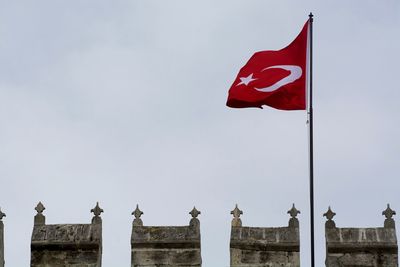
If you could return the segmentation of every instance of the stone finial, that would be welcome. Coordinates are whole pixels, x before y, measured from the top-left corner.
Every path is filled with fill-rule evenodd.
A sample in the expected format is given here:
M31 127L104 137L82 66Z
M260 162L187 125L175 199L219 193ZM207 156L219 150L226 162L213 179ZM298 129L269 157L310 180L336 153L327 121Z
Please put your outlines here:
M44 205L40 202L39 202L35 208L35 210L38 212L36 213L42 214L45 209Z
M44 225L45 223L45 216L42 214L45 209L44 205L40 202L39 202L35 208L35 209L37 212L37 213L34 218L34 225Z
M295 208L295 204L293 202L292 208L286 213L291 214L289 215L293 218L296 218L298 214L302 213L301 212Z
M295 208L295 204L293 202L292 208L286 213L290 214L291 217L289 221L289 227L299 228L299 220L296 218L299 213L300 215L300 211Z
M92 224L101 223L102 223L102 220L100 216L104 211L101 207L100 209L99 203L97 202L95 207L93 209L92 208L90 212L94 214L94 217L92 219Z
M197 217L202 213L199 211L194 207L189 213L192 217L192 219L190 221L190 226L195 226L199 225L200 222Z
M387 228L395 228L395 222L393 218L392 218L396 213L395 211L391 209L389 204L387 204L387 208L382 213L386 218L384 222L384 227Z
M328 228L335 228L336 226L334 221L332 220L333 218L336 214L336 213L332 211L330 206L329 205L328 211L322 215L324 216L328 219L327 220L325 224L325 227Z
M140 217L144 214L139 208L137 203L136 208L132 213L132 215L136 216L135 217L135 218L133 222L133 226L143 226L143 222Z
M1 211L1 207L0 209L0 221L2 221L3 217L6 217L6 214Z
M241 216L243 213L243 211L239 209L237 204L236 203L235 209L231 211L231 215L232 214L234 218L232 220L232 227L240 227L242 226L242 222L240 218L240 214Z
M200 216L201 212L199 211L194 207L191 212L188 213L193 216L191 217L193 218L197 218L199 214Z

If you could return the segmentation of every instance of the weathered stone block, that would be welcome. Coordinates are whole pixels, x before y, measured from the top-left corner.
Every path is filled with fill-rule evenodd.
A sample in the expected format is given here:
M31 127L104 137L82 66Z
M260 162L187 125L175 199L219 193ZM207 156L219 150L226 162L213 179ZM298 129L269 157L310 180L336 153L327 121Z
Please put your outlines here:
M289 267L300 266L299 253L300 249L299 244L299 229L297 228L284 227L278 228L263 228L241 227L232 227L230 247L231 261L231 266L239 267L254 267L258 266L273 267Z
M292 217L289 223L289 227L266 228L256 227L243 227L239 218L242 213L237 207L231 212L234 216L231 229L230 250L230 267L296 267L300 266L299 251L300 251L299 224L296 216L300 212L293 207L289 212Z
M40 221L36 220L39 217L36 215L31 241L31 267L101 267L102 245L102 228L101 219L99 216L102 211L97 204L94 210L95 216L92 224L62 224L48 225L44 224L46 218L42 214L45 208L40 202L36 208L42 219Z
M332 218L336 214L329 209L325 215L328 219L325 229L326 249L326 267L398 267L398 246L394 221L391 217L396 213L388 207L382 214L386 215L385 227L369 228L338 228Z
M53 266L64 266L68 267L77 266L91 267L100 266L101 260L101 224L60 224L56 225L36 225L33 230L31 245L31 267Z
M133 222L131 240L131 267L200 267L202 263L201 255L200 232L200 222L196 217L201 213L194 209L191 213L193 217L190 222L189 226L144 226L140 217L143 213L137 208L133 213L136 218Z
M395 229L389 228L338 228L327 228L325 233L326 237L326 247L327 251L326 266L330 267L343 266L362 266L385 267L398 267L397 250L397 241Z

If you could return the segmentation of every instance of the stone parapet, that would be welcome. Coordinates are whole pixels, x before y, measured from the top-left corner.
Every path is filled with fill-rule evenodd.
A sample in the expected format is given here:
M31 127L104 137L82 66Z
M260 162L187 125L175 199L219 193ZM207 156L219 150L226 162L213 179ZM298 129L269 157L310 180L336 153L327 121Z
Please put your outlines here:
M329 209L324 215L328 220L325 226L326 252L326 267L354 266L393 267L398 267L398 249L396 233L394 221L391 217L396 213L391 210L386 219L383 227L369 228L337 228L333 218L336 214Z
M31 241L31 248L38 250L50 249L54 250L71 249L99 249L101 245L101 225L95 224L56 224L54 225L44 225L34 226Z
M395 229L379 228L330 228L332 229L327 229L325 234L326 238L327 251L333 253L353 252L366 250L371 251L383 251L381 250L397 252L398 247L396 233Z
M37 209L39 216L35 215L35 222L32 234L31 243L31 267L45 267L52 266L75 267L101 267L102 245L102 227L101 220L98 214L94 216L95 220L92 220L92 224L60 224L48 225L44 224L45 218L43 214L44 206L42 205Z
M238 248L251 250L272 251L290 251L299 252L300 248L299 233L299 228L280 227L272 228L250 227L232 227L231 232L230 248Z
M131 241L132 247L137 248L143 247L152 248L200 248L200 233L198 227L182 226L135 226L132 232Z
M200 213L194 208L191 213L193 217L188 226L144 226L140 218L143 213L137 207L133 214L136 218L133 222L131 240L131 267L153 267L157 266L170 267L192 267L196 266L200 267L202 262L201 257L200 223L197 217Z
M243 226L240 217L243 212L236 207L231 213L235 216L232 222L230 245L230 267L296 267L300 266L300 248L299 225L298 220L296 217L299 212L294 207L288 212L292 217L289 222L289 227L249 227Z

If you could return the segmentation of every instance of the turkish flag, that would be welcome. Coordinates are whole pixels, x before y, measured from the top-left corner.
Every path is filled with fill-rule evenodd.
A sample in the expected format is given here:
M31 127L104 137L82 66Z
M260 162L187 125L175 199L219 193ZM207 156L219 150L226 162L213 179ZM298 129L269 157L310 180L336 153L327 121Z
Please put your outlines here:
M307 21L300 33L292 43L283 49L276 51L264 51L256 52L239 72L229 91L227 103L227 106L234 108L257 107L262 108L262 105L267 105L280 110L306 110L306 67L308 32L309 21Z

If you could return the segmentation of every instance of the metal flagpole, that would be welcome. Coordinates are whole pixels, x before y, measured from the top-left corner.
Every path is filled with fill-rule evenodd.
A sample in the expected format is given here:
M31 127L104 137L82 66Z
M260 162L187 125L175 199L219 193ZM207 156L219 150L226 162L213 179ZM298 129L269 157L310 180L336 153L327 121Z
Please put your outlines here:
M312 72L313 52L312 47L313 49L313 39L312 41L313 33L313 15L311 12L309 15L309 108L308 112L309 116L309 161L310 167L309 165L310 179L310 221L311 243L311 267L315 267L315 256L314 235L314 184L313 153L313 121L312 90Z

